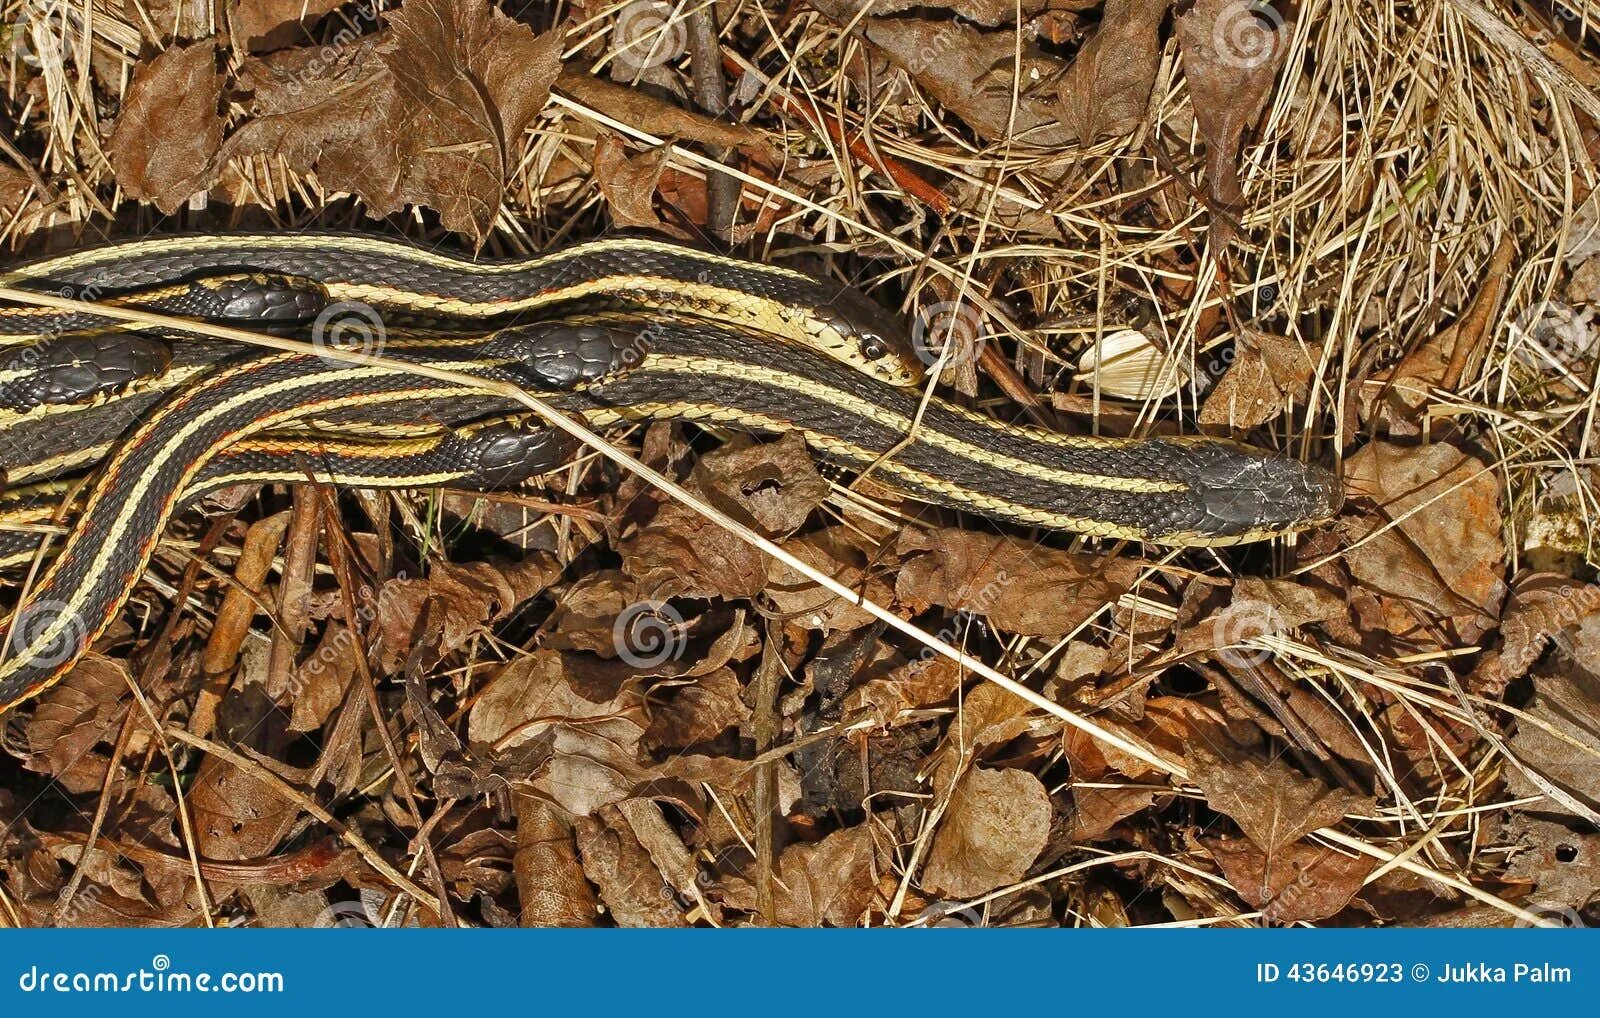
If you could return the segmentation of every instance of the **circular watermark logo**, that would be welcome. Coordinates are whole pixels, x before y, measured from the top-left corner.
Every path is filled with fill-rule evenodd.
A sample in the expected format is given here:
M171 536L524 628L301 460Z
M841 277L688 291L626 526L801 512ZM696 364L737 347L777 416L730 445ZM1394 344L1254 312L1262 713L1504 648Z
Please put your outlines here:
M641 601L630 604L618 615L613 627L612 638L619 658L635 668L644 669L657 667L680 656L687 643L683 616L670 605L656 601Z
M21 608L11 623L11 637L8 657L23 658L36 667L50 668L69 662L82 652L88 640L87 628L81 616L62 601L46 599L32 602Z
M319 354L326 356L331 352L377 357L383 354L386 341L386 329L381 315L374 307L358 301L343 301L328 305L319 313L312 326L312 344Z
M636 74L677 59L685 53L687 45L687 25L673 5L662 0L632 0L618 14L613 33L613 41L616 49L615 66L627 74Z
M982 337L982 315L976 308L958 301L935 303L920 310L912 326L913 347L919 359L930 368L942 362L946 369L975 361L981 349Z
M1516 317L1511 326L1510 344L1514 356L1530 366L1541 370L1570 369L1592 356L1595 347L1596 333L1591 321L1593 314L1589 309L1579 310L1562 302L1550 300L1531 305Z
M1231 604L1212 618L1212 645L1217 648L1218 658L1227 665L1242 670L1253 669L1266 661L1273 653L1265 648L1249 646L1253 640L1289 629L1284 617L1272 606L1259 601Z
M1578 909L1556 903L1542 902L1522 904L1523 910L1544 922L1539 924L1520 917L1514 922L1514 927L1530 927L1538 925L1550 925L1571 929L1582 929L1590 927Z
M368 910L365 904L359 901L345 901L331 905L318 914L312 923L312 928L378 928L381 924Z
M964 906L960 903L936 902L928 906L918 913L911 925L927 928L975 928L983 925L981 911L976 907Z
M1245 68L1251 68L1273 61L1286 41L1282 34L1286 19L1272 5L1261 0L1235 0L1222 10L1213 25L1213 47L1219 59L1228 65Z
M68 4L54 0L29 0L19 8L6 30L7 47L14 58L28 67L36 69L43 67L47 53L41 53L39 39L48 40L44 48L59 51L68 45L68 40L81 35L83 22L80 14Z

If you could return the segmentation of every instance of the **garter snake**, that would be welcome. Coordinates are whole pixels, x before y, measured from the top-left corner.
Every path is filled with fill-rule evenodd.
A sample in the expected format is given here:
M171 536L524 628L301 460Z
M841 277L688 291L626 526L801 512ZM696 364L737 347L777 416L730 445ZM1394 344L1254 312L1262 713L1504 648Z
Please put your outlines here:
M882 362L910 364L894 333L832 324L828 340L793 322L808 311L775 311L768 328L731 315L721 325L657 317L707 300L688 281L658 291L678 294L680 304L662 309L648 296L610 302L621 311L599 312L581 306L541 321L483 314L487 330L476 335L411 336L387 345L385 357L469 375L467 382L446 382L385 364L353 365L308 353L242 353L219 362L163 396L112 449L56 555L14 611L0 671L0 712L49 687L121 608L177 506L208 486L247 480L296 480L310 475L342 483L400 487L454 482L502 484L558 465L567 448L537 430L472 431L472 424L527 412L474 382L515 384L594 428L647 419L684 419L769 432L798 431L820 455L848 467L875 466L878 477L916 499L1030 526L1177 545L1229 544L1288 532L1332 516L1340 499L1337 482L1325 471L1229 441L1204 438L1103 439L1071 436L997 421L909 388ZM170 271L209 272L222 267L285 273L329 286L332 275L298 257L321 249L288 245L271 249L297 257L261 261L246 247L226 264L178 246L157 251L161 258L182 255L176 268L149 269L137 252L126 262L159 277L144 284L168 286ZM338 429L414 428L422 421L434 430L396 443L339 436ZM80 280L86 267L104 271L106 261L68 257L27 278ZM770 268L709 256L728 277L764 275ZM864 350L862 336L882 342L883 350ZM324 437L305 436L313 421ZM920 412L914 440L904 442Z

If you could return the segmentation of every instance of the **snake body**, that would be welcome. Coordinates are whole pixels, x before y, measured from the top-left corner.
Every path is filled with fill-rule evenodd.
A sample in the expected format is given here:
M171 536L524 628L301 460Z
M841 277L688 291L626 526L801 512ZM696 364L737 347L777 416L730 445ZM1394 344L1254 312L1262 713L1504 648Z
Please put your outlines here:
M318 479L376 486L508 484L560 465L571 446L534 427L474 425L527 413L492 388L510 382L595 428L647 419L680 419L799 434L821 455L851 468L873 466L878 477L918 499L1025 525L1176 545L1227 544L1285 533L1330 516L1339 504L1338 485L1326 472L1234 442L1205 438L1100 439L1006 424L921 393L913 384L916 363L886 317L859 295L799 274L716 256L634 239L581 248L583 263L553 255L515 268L467 269L461 261L382 247L381 266L360 242L277 238L261 250L200 240L134 244L124 259L82 254L34 266L23 278L78 281L122 264L129 287L172 287L175 272L217 278L236 269L308 280L334 298L360 293L395 308L481 324L482 331L412 335L388 343L382 354L396 363L354 365L311 353L230 352L158 395L109 451L56 558L16 608L0 668L0 711L25 701L61 678L82 646L116 617L177 506L212 486L248 480ZM36 311L19 311L11 321L18 336L43 325ZM412 373L406 363L453 371L465 381L447 381ZM425 425L432 432L382 440L360 437ZM361 277L402 263L418 269L414 275ZM106 391L93 397L122 411L121 391ZM543 290L528 295L529 264L535 264ZM606 258L610 277L591 276Z

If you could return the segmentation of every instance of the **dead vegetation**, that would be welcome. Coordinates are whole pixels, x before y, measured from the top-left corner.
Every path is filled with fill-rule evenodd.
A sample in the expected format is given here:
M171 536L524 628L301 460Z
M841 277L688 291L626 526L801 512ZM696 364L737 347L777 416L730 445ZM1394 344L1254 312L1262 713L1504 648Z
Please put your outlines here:
M0 913L12 924L1124 925L1593 923L1600 877L1600 601L1592 527L1597 370L1596 19L1522 0L1254 4L1241 0L1029 0L585 3L492 7L482 0L25 3L10 6L7 158L0 165L4 239L20 255L150 232L252 227L361 229L507 255L629 227L706 240L850 281L945 343L941 393L1005 418L1118 436L1202 428L1339 467L1351 498L1337 522L1292 541L1210 553L1099 545L929 511L876 484L820 470L802 443L667 425L608 437L785 551L969 657L943 657L622 470L589 455L535 489L487 496L268 489L181 519L121 622L54 692L8 719L0 777Z

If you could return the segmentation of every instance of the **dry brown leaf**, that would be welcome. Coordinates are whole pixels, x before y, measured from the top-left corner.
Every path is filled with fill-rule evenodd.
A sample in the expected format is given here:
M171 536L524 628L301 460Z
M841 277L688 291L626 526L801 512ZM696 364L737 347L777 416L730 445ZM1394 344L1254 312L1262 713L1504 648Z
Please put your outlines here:
M1172 0L1107 0L1098 31L1079 49L1058 88L1063 118L1073 125L1078 139L1091 143L1102 136L1121 136L1134 130L1144 119L1161 58L1159 27Z
M1206 178L1211 197L1225 207L1236 206L1242 197L1238 161L1245 133L1259 121L1278 73L1288 53L1293 27L1271 5L1229 0L1197 0L1192 9L1176 19L1176 29L1197 126L1206 143Z
M1077 141L1073 125L1063 120L1053 84L1065 70L1062 62L1026 40L1021 42L1020 89L1012 114L1018 42L1016 31L983 32L965 24L907 19L868 18L860 23L864 36L941 104L988 141L1005 141L1032 147L1053 148Z
M776 924L792 927L852 927L858 925L869 910L886 905L878 890L876 849L870 832L865 825L836 831L818 843L789 845L780 855L773 885ZM724 899L730 906L751 912L755 911L755 889L747 880L732 877L726 881Z
M441 656L459 648L490 623L497 621L541 589L550 576L538 563L508 565L482 562L459 564L441 560L433 565L425 579L396 578L383 584L378 593L376 620L379 633L380 666L385 673L397 672L412 648L417 622L427 605L432 623L439 628L438 646L432 649Z
M803 438L792 430L773 442L736 441L706 454L697 462L692 475L695 488L718 508L754 526L770 539L782 539L800 528L829 495L829 485L818 473Z
M574 822L586 876L598 886L601 899L619 926L662 928L688 926L671 886L657 868L624 819L613 806L608 806L596 817L580 817Z
M1534 665L1551 639L1570 627L1583 622L1600 611L1600 586L1576 582L1572 578L1557 574L1524 572L1515 578L1511 595L1507 600L1500 627L1503 640L1499 661L1501 683L1521 677Z
M1347 813L1370 814L1375 808L1375 801L1332 788L1303 775L1276 759L1269 760L1228 751L1225 756L1204 746L1194 746L1189 754L1191 775L1212 808L1231 817L1254 843L1269 856L1314 830L1338 823Z
M680 502L672 501L661 504L654 518L630 536L618 542L616 548L622 559L622 570L636 581L641 594L653 601L679 597L716 598L747 598L755 596L765 585L767 568L764 554Z
M63 679L41 696L24 732L31 755L25 761L26 768L50 776L72 794L87 794L99 791L104 783L107 754L95 753L95 747L103 741L115 741L114 727L125 715L124 701L129 694L129 677L124 664L91 652L78 661Z
M220 112L223 80L217 68L217 50L210 41L171 47L137 69L105 149L119 184L131 197L150 201L166 214L173 214L195 194L206 189L216 177L212 162L221 148L224 122Z
M517 818L516 847L513 857L513 871L521 905L521 925L529 927L575 927L595 925L599 905L579 861L573 828L559 808L533 795L519 794L514 797Z
M557 86L562 93L610 118L657 137L702 143L714 147L740 147L761 154L768 154L768 149L755 129L747 125L729 123L688 110L643 91L604 80L581 70L569 69L560 74Z
M229 11L235 35L253 52L262 52L311 40L309 29L325 15L341 7L339 0L240 0Z
M1577 832L1565 825L1535 814L1513 813L1507 818L1502 838L1513 850L1506 876L1530 882L1535 889L1524 907L1567 925L1594 925L1593 918L1600 909L1600 835L1591 833L1592 827Z
M1019 769L993 770L974 767L960 777L935 836L921 883L932 890L956 898L974 897L1019 881L1046 844L1052 813L1048 792L1037 776Z
M315 172L323 187L359 195L373 216L401 211L408 202L437 209L445 226L482 242L498 213L506 174L521 148L521 136L543 106L560 69L561 31L538 36L481 0L413 0L388 16L388 31L327 52L323 47L306 47L247 62L240 72L240 85L251 93L248 121L227 141L223 159L252 155L280 156L299 172Z
M1505 593L1505 550L1502 535L1499 481L1481 461L1443 442L1409 449L1386 442L1372 442L1345 461L1345 482L1349 498L1370 498L1384 510L1377 516L1343 518L1340 525L1347 543L1355 545L1344 558L1361 588L1406 603L1388 628L1401 633L1416 611L1451 617L1463 640L1474 641L1495 625ZM1393 519L1402 521L1369 540L1368 535Z
M538 650L508 664L489 683L468 714L468 742L500 753L536 738L549 738L554 755L548 766L530 782L576 817L588 817L598 808L626 797L645 776L638 746L645 730L642 697L637 689L627 685L605 702L586 698L571 679L582 679L583 656Z
M861 546L859 535L843 525L794 536L781 544L784 549L804 563L818 569L847 587L880 604L890 604L893 598L893 589L884 571L882 558L872 556ZM778 610L808 628L825 632L852 631L873 624L875 619L862 608L826 590L779 560L768 562L766 593Z
M1593 810L1600 810L1600 676L1572 666L1554 674L1534 676L1535 699L1524 710L1554 730L1549 731L1529 721L1520 721L1515 735L1509 741L1510 754L1525 767ZM1546 795L1544 789L1517 767L1507 767L1507 792L1516 797ZM1567 807L1557 801L1546 801L1540 808L1565 812Z
M1238 336L1235 346L1235 360L1207 397L1198 416L1199 424L1221 426L1240 431L1257 427L1283 415L1293 403L1304 403L1316 364L1304 345L1288 337L1245 331Z
M656 230L665 225L654 210L654 199L659 180L670 151L666 146L629 159L625 142L609 133L596 141L594 160L595 179L611 210L613 224L620 229L639 228Z
M188 796L188 805L192 811L199 854L205 858L220 860L249 859L268 855L274 850L297 810L267 783L245 772L229 761L208 754L203 760Z
M1287 579L1244 576L1236 580L1227 605L1184 626L1175 641L1173 653L1180 656L1203 652L1222 651L1220 657L1224 664L1247 666L1258 651L1243 646L1252 639L1289 631L1304 625L1344 616L1347 609L1341 598L1329 591ZM1215 588L1210 582L1194 581L1185 589L1184 608L1189 610L1191 601L1203 598Z
M741 724L749 718L751 712L742 700L743 688L732 669L721 668L706 675L678 684L661 684L651 691L651 720L645 736L646 746L652 750L679 749L712 739L729 728Z
M883 724L889 724L900 712L939 705L953 700L962 683L959 667L947 658L930 654L900 666L885 677L872 679L855 688L843 699L843 716L852 716L862 710L870 711Z
M896 550L907 560L896 579L896 599L918 613L933 605L985 616L994 627L1006 632L1059 640L1130 589L1143 570L1140 560L1073 553L1027 543L1005 536L946 528L932 531L903 530Z
M1071 818L1071 837L1074 842L1090 842L1104 839L1119 822L1153 804L1158 792L1150 788L1079 787L1075 786L1072 791L1074 809Z
M1378 861L1366 856L1353 856L1300 841L1286 846L1267 854L1249 840L1201 839L1231 884L1250 905L1261 910L1265 919L1279 923L1312 922L1333 916L1343 909L1360 889Z

